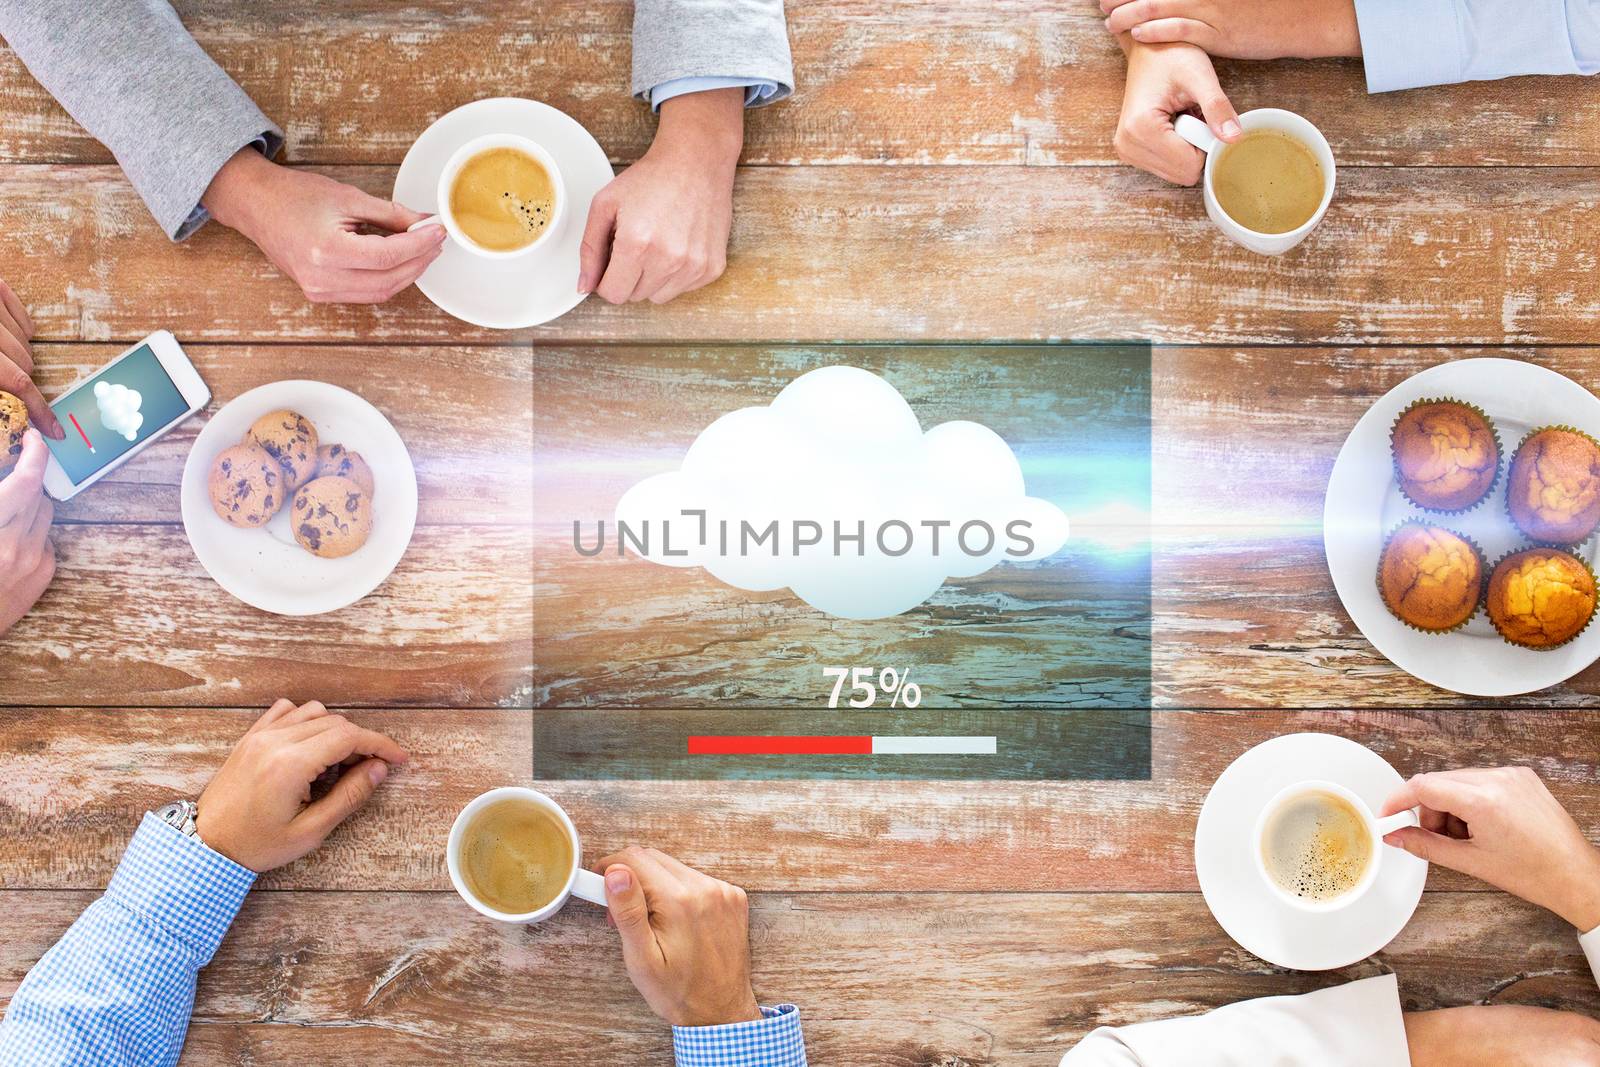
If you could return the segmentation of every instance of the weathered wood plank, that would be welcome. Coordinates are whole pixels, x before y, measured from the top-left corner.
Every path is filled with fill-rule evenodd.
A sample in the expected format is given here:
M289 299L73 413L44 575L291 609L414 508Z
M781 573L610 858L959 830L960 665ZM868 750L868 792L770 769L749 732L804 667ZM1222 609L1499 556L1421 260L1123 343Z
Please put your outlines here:
M419 527L395 573L368 597L338 612L303 619L271 615L246 606L213 582L196 560L180 526L76 525L55 530L58 563L55 581L26 617L0 640L0 705L51 703L66 705L266 705L289 689L334 703L439 706L527 706L530 699L532 614L528 529L521 527Z
M783 107L750 115L745 159L753 163L976 163L1056 165L1115 163L1110 141L1122 95L1124 62L1091 3L1048 5L971 0L832 1L793 6L788 13L799 92ZM431 0L400 6L378 2L245 4L184 1L176 6L202 44L288 133L288 159L321 163L398 163L416 135L444 111L478 98L511 94L545 100L580 119L619 162L638 158L654 131L646 108L629 99L630 5L624 0L579 3L526 0L484 8L467 0ZM1324 130L1343 165L1596 165L1600 146L1591 133L1600 117L1600 101L1580 83L1544 77L1369 97L1356 61L1221 65L1224 83L1238 107L1281 106L1306 114ZM106 162L110 157L50 99L9 51L0 52L0 97L8 101L8 120L0 134L0 160Z
M184 348L211 389L214 399L205 409L89 491L56 509L57 522L179 522L180 475L196 436L217 409L249 389L277 380L307 378L336 384L368 399L390 420L405 443L418 478L418 524L455 525L491 523L526 524L532 520L530 470L526 458L531 448L531 367L526 349L509 347L233 346L189 345ZM37 382L48 399L95 370L118 352L111 346L62 346L36 345Z
M525 335L543 340L1005 340L1150 338L1166 342L1439 343L1583 343L1600 308L1591 280L1592 252L1585 242L1600 195L1600 175L1580 168L1352 170L1317 234L1281 260L1264 259L1228 243L1205 217L1198 194L1115 168L837 167L744 169L727 274L715 284L664 306L587 301L567 317ZM28 275L12 278L46 340L134 339L163 324L188 340L304 340L386 343L511 338L459 324L412 291L379 307L311 305L240 236L215 227L176 247L155 231L123 178L111 166L0 166L0 262L27 262ZM388 167L334 168L331 174L381 193L393 180Z
M1049 1065L1093 1027L1194 1013L1250 997L1302 992L1388 971L1396 973L1407 1010L1487 1003L1539 1005L1594 1013L1600 998L1571 930L1548 914L1498 894L1429 894L1407 929L1379 955L1339 972L1285 973L1244 953L1215 926L1198 895L892 894L758 895L752 899L753 981L760 999L801 1004L811 1062L869 1067ZM671 1065L670 1037L626 981L615 939L599 911L579 903L539 928L498 926L471 913L453 894L260 893L248 902L214 962L202 972L185 1065L268 1062L567 1063L580 1047L588 1060ZM9 997L25 972L91 896L11 892L1 917L0 994Z
M492 784L535 784L566 805L584 836L586 854L596 857L634 843L652 844L757 891L812 892L834 889L909 891L1178 891L1195 889L1192 855L1193 822L1213 781L1235 757L1266 738L1303 730L1337 733L1367 744L1403 772L1517 762L1534 766L1589 833L1600 836L1600 756L1594 744L1600 713L1532 711L1153 713L1153 778L1147 782L721 782L533 781L527 713L392 710L351 712L356 721L390 731L413 751L414 763L381 789L372 809L327 851L273 875L269 883L282 888L447 890L442 847L451 821L466 799ZM143 810L176 795L197 795L258 709L231 710L12 710L0 715L0 832L12 845L0 867L0 883L10 888L87 889L104 884ZM1429 883L1436 888L1483 888L1476 883L1438 869ZM323 695L285 673L281 684L299 700Z

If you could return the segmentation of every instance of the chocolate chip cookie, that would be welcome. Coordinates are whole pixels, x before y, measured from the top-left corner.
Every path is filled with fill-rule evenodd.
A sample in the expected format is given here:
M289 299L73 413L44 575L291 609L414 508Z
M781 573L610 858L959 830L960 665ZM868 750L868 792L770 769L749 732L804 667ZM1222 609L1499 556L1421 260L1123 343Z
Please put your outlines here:
M302 415L285 408L266 414L253 423L247 436L267 451L282 467L284 479L290 491L316 477L318 461L318 436L315 426Z
M261 527L283 507L286 491L283 473L277 461L260 446L252 442L246 442L226 449L214 460L208 480L210 499L217 514L232 525L248 528Z
M292 498L292 527L297 543L314 554L326 558L340 558L358 550L368 538L372 525L371 499L356 482L344 476L318 477L300 488Z
M8 470L16 463L22 451L22 439L28 427L28 413L22 401L12 394L0 390L0 471Z
M372 471L358 452L349 450L339 443L319 446L318 453L319 462L315 477L345 477L357 483L370 498L375 493L375 481Z

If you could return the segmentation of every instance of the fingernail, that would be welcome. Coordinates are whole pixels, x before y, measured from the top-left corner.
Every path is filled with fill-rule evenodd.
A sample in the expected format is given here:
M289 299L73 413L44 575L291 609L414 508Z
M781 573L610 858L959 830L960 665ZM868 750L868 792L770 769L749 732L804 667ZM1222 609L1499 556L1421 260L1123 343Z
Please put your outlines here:
M1384 836L1383 840L1386 844L1397 847L1400 845L1400 836L1398 832L1392 832Z
M1141 25L1133 27L1130 31L1130 36L1137 40L1143 40L1146 34L1145 28Z
M368 776L374 786L381 784L386 779L388 772L388 766L384 761L379 761L370 765L368 769Z
M631 886L631 873L625 868L617 867L605 874L605 883L609 893L626 893Z
M586 274L580 274L577 285L577 293L585 294L590 291L591 285L590 280Z
M1238 136L1243 131L1238 121L1230 119L1223 124L1221 130L1221 135L1225 138L1229 138Z

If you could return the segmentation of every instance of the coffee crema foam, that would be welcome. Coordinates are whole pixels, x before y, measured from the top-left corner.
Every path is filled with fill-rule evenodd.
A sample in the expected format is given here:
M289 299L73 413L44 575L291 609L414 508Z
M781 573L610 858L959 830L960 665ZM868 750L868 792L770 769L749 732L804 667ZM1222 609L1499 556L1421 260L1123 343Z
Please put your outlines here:
M515 147L488 148L466 160L454 179L449 193L450 213L464 234L482 248L496 252L513 251L533 243L549 225L555 210L555 184L541 161Z
M565 888L575 861L573 843L559 817L543 806L524 799L504 799L486 806L476 814L464 831L459 856L459 869L469 891L489 908L512 916L535 912L557 898Z
M1323 901L1335 899L1354 889L1361 881L1373 859L1373 845L1363 817L1342 796L1322 791L1310 791L1285 801L1269 818L1261 839L1262 861L1270 877L1283 891L1308 900Z

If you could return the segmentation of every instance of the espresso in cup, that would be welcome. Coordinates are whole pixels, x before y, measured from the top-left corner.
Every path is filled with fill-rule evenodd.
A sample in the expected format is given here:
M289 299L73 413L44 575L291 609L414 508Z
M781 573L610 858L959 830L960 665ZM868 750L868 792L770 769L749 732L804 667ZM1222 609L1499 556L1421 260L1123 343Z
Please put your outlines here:
M448 191L448 206L451 217L469 241L490 252L513 252L533 244L545 233L555 217L557 192L555 182L545 165L531 154L513 146L488 147L467 159L458 169Z
M1278 234L1294 231L1312 219L1322 203L1326 185L1323 171L1312 148L1291 134L1270 128L1246 133L1240 140L1219 149L1212 178L1215 198L1224 212L1238 224L1257 233Z
M463 830L459 862L461 875L468 891L495 911L510 914L524 914L538 911L558 898L565 891L575 862L573 843L559 817L546 806L514 797L495 801L474 814Z
M1374 861L1374 842L1366 818L1345 797L1328 791L1312 789L1284 801L1268 816L1260 835L1261 865L1275 885L1286 894L1311 902L1333 902L1362 886Z

